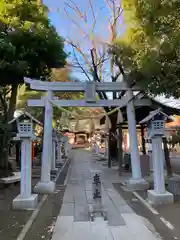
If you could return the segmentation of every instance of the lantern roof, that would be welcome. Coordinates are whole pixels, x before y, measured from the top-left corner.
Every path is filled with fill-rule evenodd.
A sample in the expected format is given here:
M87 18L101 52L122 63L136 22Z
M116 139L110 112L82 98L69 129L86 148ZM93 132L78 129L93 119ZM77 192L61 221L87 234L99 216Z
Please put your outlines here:
M24 116L28 118L33 122L34 122L39 125L42 126L43 126L43 124L29 113L25 111L23 111L19 116L14 118L10 121L9 120L8 124L11 124L16 121L23 116Z
M174 117L170 116L169 116L160 109L162 108L159 108L153 111L150 111L149 115L139 122L139 124L143 124L148 122L152 120L153 120L156 115L160 115L164 116L165 121L167 122L171 122L175 121Z

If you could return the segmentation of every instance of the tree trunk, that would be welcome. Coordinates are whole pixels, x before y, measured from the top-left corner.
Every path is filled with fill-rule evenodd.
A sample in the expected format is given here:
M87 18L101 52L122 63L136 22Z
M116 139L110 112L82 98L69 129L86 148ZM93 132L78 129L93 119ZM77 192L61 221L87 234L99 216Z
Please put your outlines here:
M4 123L6 127L4 131L3 142L3 161L4 175L7 176L8 176L8 164L9 152L9 148L10 140L12 136L12 126L7 123L14 117L14 113L16 105L16 101L17 91L18 85L13 83L11 91L11 96L9 102L9 106L7 110L7 115L5 112L4 114L6 115L4 119Z
M172 168L170 160L169 151L167 143L167 140L165 136L163 139L164 152L166 165L167 173L168 177L172 177Z
M142 146L142 151L143 155L146 155L146 147L144 135L144 127L145 126L141 125L141 132Z
M4 130L3 141L2 143L3 147L2 162L2 167L4 171L3 175L4 177L8 176L8 165L9 149L9 130L7 122L6 123L6 128Z
M18 84L12 84L11 96L10 98L8 112L8 121L9 121L14 118L14 114L16 107L16 102L17 98L16 100L17 96Z
M116 130L117 124L117 113L115 113L108 116L110 117L111 125L111 129L109 131L109 162L113 161L112 160L116 161L118 160L117 155L118 155L117 146L117 139L115 137L117 134Z
M123 147L122 149L123 136L122 127L120 123L118 126L118 154L119 170L119 175L121 175L123 171L123 165L122 167L123 163Z

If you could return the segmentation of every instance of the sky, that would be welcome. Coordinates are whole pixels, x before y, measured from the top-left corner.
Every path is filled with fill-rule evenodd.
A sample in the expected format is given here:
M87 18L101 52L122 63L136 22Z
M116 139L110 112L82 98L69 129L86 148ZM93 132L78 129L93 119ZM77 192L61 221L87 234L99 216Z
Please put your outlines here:
M80 8L83 13L86 13L87 25L83 22L73 10L68 7L66 3L72 0L44 0L44 4L46 4L49 9L49 18L51 19L52 23L56 28L58 34L62 36L69 41L73 40L74 43L79 43L84 53L90 56L90 50L93 46L87 37L85 37L85 34L80 31L76 24L82 28L89 35L93 20L92 16L92 12L89 4L89 0L73 0ZM96 18L97 18L95 30L96 39L101 42L109 42L109 36L108 23L111 17L110 11L106 3L106 0L92 0L93 7ZM69 60L72 62L74 59L72 48L69 44L65 44L65 51L70 54ZM87 77L79 71L75 69L74 73L76 77L82 79ZM78 59L81 64L85 64L83 60L78 54ZM124 28L121 21L119 21L119 29L121 30ZM115 0L118 2L119 0ZM102 47L101 50L102 52Z
M68 18L65 12L65 9L69 14L70 18L71 18L76 21L79 20L73 12L73 11L68 8L66 4L67 2L68 4L69 0L44 0L44 2L49 9L49 16L52 22L56 28L59 34L65 37L75 33L75 29L72 23ZM97 29L102 31L103 29L105 35L105 29L107 28L107 24L109 15L108 9L105 4L106 0L92 0L93 6L95 10L95 15L99 17L97 19L98 24ZM85 10L87 14L88 22L91 22L91 15L92 15L88 4L88 0L74 0L74 1L80 8L83 12Z

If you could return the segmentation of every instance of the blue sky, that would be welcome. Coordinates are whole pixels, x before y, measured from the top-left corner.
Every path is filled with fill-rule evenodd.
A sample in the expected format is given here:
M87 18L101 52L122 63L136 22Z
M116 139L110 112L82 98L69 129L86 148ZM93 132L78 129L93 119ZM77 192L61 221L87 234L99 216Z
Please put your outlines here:
M44 0L44 3L48 6L50 13L49 11L49 16L52 22L56 27L57 30L59 34L65 36L69 35L70 31L69 30L73 28L71 21L68 19L66 14L65 13L64 9L68 9L66 5L66 2L69 0ZM101 25L103 25L108 22L107 21L108 10L106 6L104 5L105 1L106 0L94 0L92 1L96 12L96 15L98 15L98 22L101 22ZM89 8L88 5L88 1L86 0L75 0L76 4L83 10ZM72 11L68 11L73 19L73 16L75 21L77 19L73 13ZM89 20L90 18L90 11L88 11L87 13Z
M92 47L90 41L82 35L77 27L72 22L69 18L71 18L74 22L78 24L89 33L87 27L71 9L67 7L66 2L69 0L44 0L44 4L45 3L49 9L49 17L56 28L58 33L66 39L70 39L76 42L80 43L81 46L84 52L88 55ZM106 0L92 0L93 5L95 14L97 17L97 22L96 26L95 31L96 36L99 41L108 42L109 35L108 28L108 24L110 17L110 12L106 4ZM80 8L82 12L86 12L87 17L89 26L91 26L93 21L92 17L92 13L89 5L88 4L88 0L73 0ZM72 52L72 49L67 43L64 48L68 52ZM75 73L77 77L83 77L85 76L76 72ZM119 30L124 28L121 22L119 22ZM66 13L64 9L66 9L68 13L68 17ZM119 0L115 0L118 2ZM72 57L70 57L70 61L71 59Z

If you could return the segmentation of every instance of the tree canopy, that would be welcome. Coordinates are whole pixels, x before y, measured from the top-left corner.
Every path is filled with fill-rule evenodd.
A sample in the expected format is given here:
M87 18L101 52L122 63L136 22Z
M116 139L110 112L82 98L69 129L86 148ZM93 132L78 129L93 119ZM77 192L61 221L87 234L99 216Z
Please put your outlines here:
M37 79L49 80L52 68L59 68L65 66L67 54L64 51L64 43L62 38L58 34L48 18L48 10L42 2L37 0L1 0L0 3L0 107L2 111L1 119L2 123L2 150L1 148L2 159L0 163L0 167L5 168L7 173L8 166L8 146L11 135L11 129L7 122L13 118L15 109L19 85L24 83L23 77L25 76Z
M55 29L51 24L48 18L46 6L36 0L1 0L0 5L0 62L1 60L0 71L1 84L21 83L23 80L23 76L27 76L35 78L45 77L48 76L52 67L60 67L64 66L66 57L64 50L64 45L63 40L57 33Z
M115 41L112 52L116 57L116 61L120 61L126 72L131 72L134 79L145 88L155 94L164 93L168 95L172 95L176 97L180 97L180 27L180 21L179 17L180 11L180 2L177 0L122 0L121 2L123 10L123 19L126 26L125 32Z

